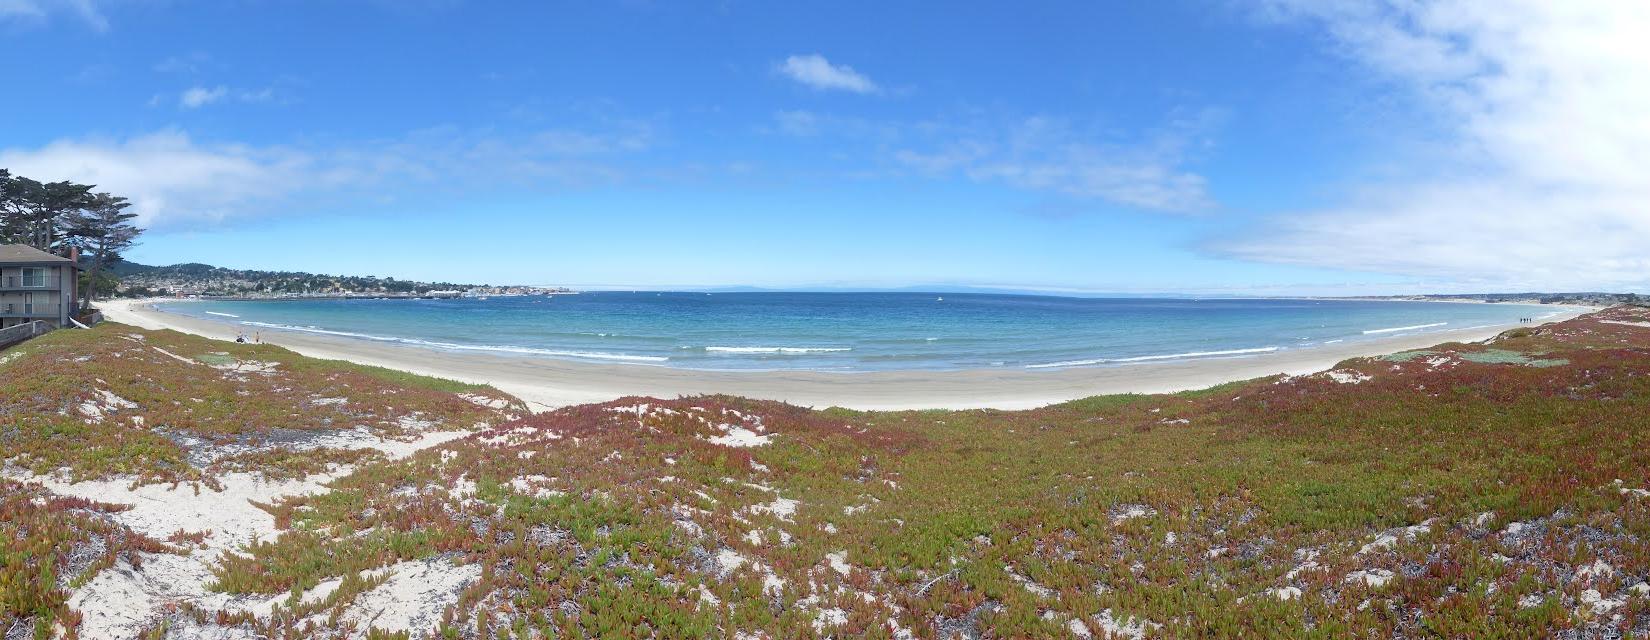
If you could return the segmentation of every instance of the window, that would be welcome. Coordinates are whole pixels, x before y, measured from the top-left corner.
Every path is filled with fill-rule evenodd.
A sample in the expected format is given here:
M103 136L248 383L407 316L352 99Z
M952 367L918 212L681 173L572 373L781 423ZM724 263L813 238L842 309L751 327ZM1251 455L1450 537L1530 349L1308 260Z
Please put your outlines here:
M46 269L35 267L33 268L22 268L22 287L46 287L45 280Z
M25 292L23 295L23 315L32 315L34 312L34 292Z

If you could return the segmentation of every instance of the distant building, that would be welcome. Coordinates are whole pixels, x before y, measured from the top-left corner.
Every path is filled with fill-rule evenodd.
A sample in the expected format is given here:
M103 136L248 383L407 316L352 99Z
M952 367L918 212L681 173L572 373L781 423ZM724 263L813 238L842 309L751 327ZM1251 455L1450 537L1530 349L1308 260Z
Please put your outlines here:
M0 329L38 320L60 327L69 326L69 319L78 315L78 266L70 258L54 255L26 245L0 245Z

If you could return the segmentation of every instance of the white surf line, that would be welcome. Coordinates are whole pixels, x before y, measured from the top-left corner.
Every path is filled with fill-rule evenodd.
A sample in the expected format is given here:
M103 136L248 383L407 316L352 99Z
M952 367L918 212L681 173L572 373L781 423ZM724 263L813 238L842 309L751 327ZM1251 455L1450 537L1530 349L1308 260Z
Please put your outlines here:
M409 338L380 336L376 335L252 321L240 321L242 325L289 331L369 340L448 350L495 352L556 357L648 363L666 362L670 358L662 356L649 356L592 352L566 351L525 347L481 345L466 345Z
M240 316L232 314L208 311L203 312L210 315L232 318L240 318Z
M1127 358L1081 360L1039 364L1025 365L1027 369L1083 366L1107 363L1122 363L1218 356L1258 354L1277 351L1280 347L1270 347L1214 351L1131 357Z
M849 347L742 347L720 346L706 346L703 351L717 353L798 353L848 352L853 349Z
M1365 335L1391 333L1423 329L1448 325L1448 322L1438 322L1434 323L1400 327L1366 330L1361 333Z

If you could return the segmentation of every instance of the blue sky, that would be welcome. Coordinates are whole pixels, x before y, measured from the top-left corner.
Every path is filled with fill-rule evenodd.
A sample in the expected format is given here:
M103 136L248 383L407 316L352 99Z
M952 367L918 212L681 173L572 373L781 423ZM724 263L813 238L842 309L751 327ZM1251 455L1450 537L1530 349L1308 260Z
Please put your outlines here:
M1635 81L1648 76L1647 11L1633 3L1384 2L1373 0L929 5L917 3L692 3L250 2L0 0L0 40L11 99L0 100L0 165L32 178L85 180L134 199L150 230L131 259L463 281L625 286L974 284L1067 290L1265 293L1356 293L1544 288L1644 289L1650 264L1640 246L1650 232L1650 96Z

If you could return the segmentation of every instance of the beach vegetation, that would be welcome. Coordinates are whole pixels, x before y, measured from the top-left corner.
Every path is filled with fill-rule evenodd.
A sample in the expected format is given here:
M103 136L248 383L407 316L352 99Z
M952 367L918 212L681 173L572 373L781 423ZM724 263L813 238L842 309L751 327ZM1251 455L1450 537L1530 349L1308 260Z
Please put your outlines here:
M4 443L7 465L39 474L60 474L77 481L129 477L136 483L213 482L207 467L288 477L324 466L359 463L361 454L340 454L323 443L348 437L410 439L434 428L473 428L527 412L519 401L486 387L432 379L349 363L308 359L276 346L224 343L170 331L142 331L110 322L89 330L53 332L0 355L6 383L0 390L0 443Z
M274 530L211 563L206 593L158 617L152 629L232 629L264 637L584 638L817 637L925 638L1218 637L1642 637L1650 633L1650 524L1650 337L1643 308L1619 307L1569 321L1501 335L1487 344L1447 344L1386 358L1356 358L1318 375L1269 377L1180 394L1101 396L1028 411L818 411L737 397L628 398L531 414L498 392L429 381L409 383L260 346L231 346L172 333L99 328L139 340L47 336L3 371L45 373L44 361L143 362L86 372L163 424L210 440L202 449L127 436L145 455L93 447L48 453L38 443L67 433L112 441L122 408L90 422L73 409L94 397L67 383L40 384L19 395L16 467L42 474L64 466L80 476L209 482L249 471L287 479L332 470L326 490L259 501ZM328 447L273 453L214 453L250 435L365 426L392 436L413 414L429 421L487 423L463 437L401 456ZM74 620L37 563L6 574L13 618ZM392 602L416 603L421 615L396 617ZM97 521L119 529L120 512L98 512ZM502 411L464 397L472 393L506 405ZM144 391L152 380L170 380L170 392ZM271 370L291 378L259 386ZM166 545L190 546L187 531Z

